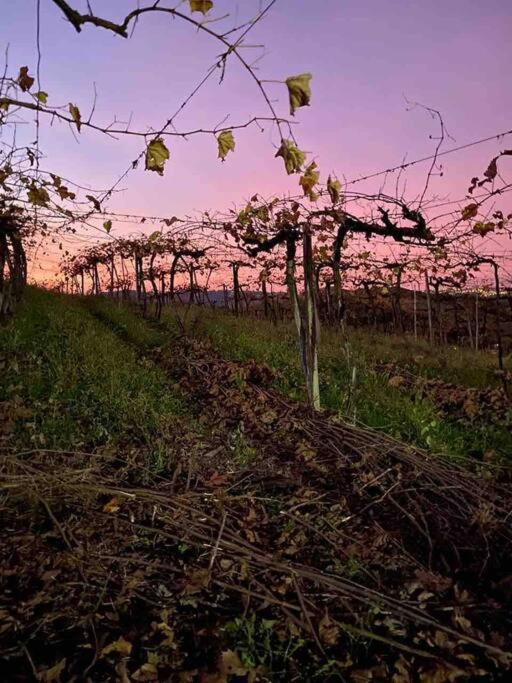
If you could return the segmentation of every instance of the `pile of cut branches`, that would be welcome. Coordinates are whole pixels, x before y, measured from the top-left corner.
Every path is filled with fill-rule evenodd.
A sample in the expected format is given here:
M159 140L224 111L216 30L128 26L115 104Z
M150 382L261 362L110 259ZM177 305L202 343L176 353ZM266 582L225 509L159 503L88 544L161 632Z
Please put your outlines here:
M506 471L486 465L477 474L371 431L347 424L328 413L313 413L303 405L289 402L271 388L273 372L254 363L238 364L221 359L206 343L187 338L157 352L157 361L193 400L199 417L211 432L212 447L191 465L186 456L158 474L148 468L146 454L128 466L124 454L2 450L0 462L1 511L5 522L0 541L0 574L3 586L0 614L0 648L5 658L8 680L168 681L311 680L457 681L506 677L512 665L511 625L509 616L512 496ZM234 433L252 457L245 464L238 463Z
M483 422L493 424L512 423L512 402L502 388L477 388L467 387L445 382L439 379L421 377L414 374L405 368L394 363L382 363L377 366L377 371L388 376L390 385L394 387L430 400L441 414L450 418L466 422Z

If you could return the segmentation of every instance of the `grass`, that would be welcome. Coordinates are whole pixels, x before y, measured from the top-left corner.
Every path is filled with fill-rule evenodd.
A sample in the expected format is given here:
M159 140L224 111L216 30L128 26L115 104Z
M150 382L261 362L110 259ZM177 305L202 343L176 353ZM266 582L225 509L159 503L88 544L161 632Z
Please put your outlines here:
M259 667L274 674L286 675L286 665L292 660L294 655L305 645L305 641L298 637L283 636L280 640L276 634L275 629L276 621L257 617L254 612L250 616L237 618L227 624L225 629L243 665L250 669L255 669Z
M468 387L483 388L491 386L497 387L502 385L496 374L498 363L497 354L489 351L476 351L467 347L430 345L426 339L415 339L410 335L386 335L358 329L348 331L351 345L361 349L368 360L375 362L392 362L408 367L416 374L430 378L440 378L444 381ZM505 359L505 367L512 371L512 355ZM327 343L332 343L333 332L326 332Z
M21 448L41 447L49 449L84 450L128 444L145 447L154 461L164 457L177 425L186 412L186 405L179 393L171 390L163 373L149 360L142 358L132 346L120 340L119 336L91 314L79 301L35 289L28 289L24 302L16 317L6 326L0 329L0 350L5 356L4 380L0 388L0 398L12 416L14 444ZM147 326L131 313L120 310L120 316L133 316L131 334L145 334Z
M98 298L87 297L81 300L86 309L130 344L138 348L149 352L153 349L165 344L168 340L168 336L163 329L159 329L154 325L150 325L138 312L136 308L127 303L104 298Z
M167 519L160 511L170 478L151 496L148 486L137 504L137 523L124 541L127 508L113 517L109 536L102 487L96 505L73 507L78 489L56 489L48 517L56 512L65 529L85 530L84 539L100 538L101 565L109 595L97 602L96 582L92 583L92 615L98 613L98 625L106 629L95 642L115 643L126 623L144 623L143 630L130 629L128 642L135 641L134 656L165 668L183 649L188 671L189 652L198 653L200 666L221 652L222 662L234 674L250 670L272 680L342 680L353 661L364 665L380 655L371 636L384 640L383 625L395 636L401 624L387 617L377 602L356 613L356 626L344 622L347 611L342 603L343 623L336 623L334 602L326 603L327 584L321 595L314 628L327 654L319 659L316 641L292 619L267 605L253 612L221 590L223 581L244 582L257 566L257 552L246 561L248 531L258 521L258 544L278 559L273 575L265 558L261 561L270 590L281 600L302 601L296 567L311 560L329 575L362 583L380 562L394 592L397 571L411 572L395 586L408 585L417 566L407 554L402 566L393 550L388 563L379 525L372 543L372 519L361 520L361 530L346 535L349 545L340 553L341 536L326 544L335 551L324 555L325 532L316 539L315 525L338 530L330 520L346 514L345 501L339 505L339 488L297 464L297 486L274 487L273 476L257 483L258 454L277 442L274 434L254 445L242 422L227 436L225 470L238 476L232 485L204 494L213 465L199 459L200 485L191 491L191 503L169 518L170 532L157 541L144 521L158 529ZM192 437L181 451L186 463L193 462L195 430L193 419L202 409L189 403L151 356L157 348L166 344L179 352L181 328L170 310L160 325L142 319L134 307L107 299L78 299L30 288L16 318L0 330L0 445L5 434L5 413L12 424L7 443L25 449L106 450L128 460L118 490L131 483L139 463L128 455L131 449L149 456L148 465L158 471L173 463L173 445L181 434ZM468 444L497 443L497 436L440 420L428 401L413 402L372 369L378 357L375 337L358 332L344 338L328 330L324 335L320 361L324 403L332 409L417 444L458 454L467 452ZM277 388L295 399L305 398L293 327L273 325L204 309L192 309L187 333L210 339L222 356L239 361L254 359L278 369ZM48 571L63 564L56 533L46 533L48 521L43 515L44 527L34 526L31 517L21 519L19 538L25 538L28 528L40 534L41 565ZM230 561L229 546L219 546L229 510L226 532L241 534L241 560ZM120 617L112 623L103 613L119 593L123 595ZM38 568L19 566L7 576L35 577L31 583L39 590ZM89 587L70 573L66 583L51 582L60 592ZM192 469L176 467L177 483L188 492ZM160 602L153 602L168 578L171 590L163 594L171 611L164 618ZM131 567L139 562L149 583L133 582ZM392 343L386 339L387 361L408 357L403 346L394 357ZM166 624L170 652L160 655L163 645L158 632ZM190 528L199 522L207 524L197 546ZM21 484L22 496L37 488L33 478ZM316 507L301 510L300 519L283 515L305 504ZM356 550L365 540L373 555L366 568L367 555ZM222 582L213 580L217 550ZM294 571L283 572L289 548ZM47 462L46 477L55 473L44 452L40 462ZM256 471L241 479L237 472L247 466ZM42 649L55 640L44 635L37 646ZM310 605L315 598L304 579ZM193 585L207 576L212 585ZM84 640L80 607L79 637ZM139 591L150 588L147 602ZM105 473L107 483L118 473ZM480 360L482 376L487 360ZM374 471L365 474L377 482ZM61 653L46 664L61 660ZM314 536L303 535L306 527Z
M170 342L179 343L175 313L166 310L160 326L148 323L130 305L102 298L79 300L29 288L23 307L11 323L0 330L0 351L6 358L0 397L12 421L16 446L84 450L129 444L146 448L154 467L161 468L169 456L169 443L174 440L179 421L190 420L194 410L151 358L152 350ZM479 423L469 424L441 417L428 400L415 400L393 386L373 368L380 361L407 365L419 374L469 386L488 386L494 382L494 354L457 349L431 349L425 341L374 334L360 330L349 330L345 336L332 330L323 330L320 354L322 404L352 420L383 431L406 442L453 456L472 454L478 457L492 450L504 455L512 453L512 435L507 427ZM222 311L192 308L187 321L189 332L209 339L223 357L237 361L255 360L277 369L276 388L293 399L306 400L295 332L291 324L274 325L270 322L236 317ZM234 433L231 445L234 461L244 466L256 457L241 434Z
M469 425L441 418L433 405L427 400L416 400L389 385L387 379L374 370L375 363L392 361L404 365L414 365L415 373L468 386L487 386L495 384L494 371L494 354L463 349L433 349L423 340L375 334L359 330L349 330L345 336L333 330L323 330L319 358L321 392L323 405L367 426L380 430L414 445L457 457L472 454L479 457L492 450L504 455L512 453L512 436L508 427L476 423ZM188 329L195 335L209 338L221 356L238 361L256 360L278 370L277 388L293 399L302 400L306 398L298 354L295 330L291 324L274 325L267 321L235 317L223 311L202 308L191 312ZM171 329L176 325L174 315L166 310L162 319Z

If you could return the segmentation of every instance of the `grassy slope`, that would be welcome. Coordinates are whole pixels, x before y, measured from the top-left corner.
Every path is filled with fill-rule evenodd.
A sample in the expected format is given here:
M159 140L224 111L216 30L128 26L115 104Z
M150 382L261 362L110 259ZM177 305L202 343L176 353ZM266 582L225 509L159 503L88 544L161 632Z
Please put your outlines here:
M0 330L0 349L9 359L0 390L0 401L7 401L12 415L16 414L16 444L21 447L42 446L48 448L89 449L107 445L126 444L143 445L153 461L160 462L165 458L177 424L190 411L178 389L173 390L162 372L149 359L140 359L140 353L167 342L168 333L151 326L128 307L105 299L80 301L31 289L19 314L9 326ZM346 339L331 331L323 330L320 359L322 397L324 405L374 428L380 429L407 442L454 455L497 449L505 453L512 453L512 437L507 429L483 425L462 425L439 417L429 401L413 401L372 369L375 361L393 361L404 365L414 360L415 372L470 386L486 386L493 382L493 355L445 348L442 354L421 341L350 331ZM235 360L255 359L279 370L278 388L292 398L305 398L293 327L234 317L223 312L204 309L191 311L188 323L196 335L209 337L222 356ZM163 323L171 333L177 331L174 316L166 310Z
M426 339L414 340L411 336L387 335L359 330L351 330L349 336L351 344L362 349L367 359L375 362L394 362L404 366L410 366L415 373L429 378L440 378L444 381L468 387L485 388L491 386L501 386L500 379L496 376L497 362L497 355L487 351L477 352L468 348L452 346L431 346ZM507 369L512 370L512 355L505 359ZM333 343L335 335L327 333L326 339L329 344Z
M320 354L321 389L323 404L371 427L382 430L407 442L456 456L472 452L476 454L495 449L503 453L512 453L512 437L508 429L483 424L463 425L439 417L433 405L424 400L416 401L389 385L386 379L372 369L376 361L393 361L405 365L414 360L415 370L418 374L464 385L485 387L495 383L494 372L495 358L490 354L457 349L432 349L423 341L415 342L409 338L392 337L351 330L345 339L339 333L323 330ZM287 324L276 326L268 322L236 317L221 311L201 309L192 312L189 324L195 335L208 337L223 356L236 360L254 359L265 363L279 371L278 387L292 398L304 399L303 379L298 358L296 336L292 326ZM167 311L163 320L171 327L175 325L174 317Z
M117 335L89 313L79 301L30 288L23 305L15 319L0 331L0 351L5 357L4 380L0 387L0 398L14 422L14 444L22 448L42 446L51 449L89 449L126 444L143 447L154 458L161 458L167 448L167 444L186 409L180 393L171 391L162 372L148 360L141 359L131 346L121 341ZM150 329L132 315L133 334L145 335L144 340L148 345L155 340Z
M124 456L128 446L147 451L153 466L161 464L175 436L183 429L190 429L186 416L191 414L191 408L151 359L151 349L164 344L176 329L174 318L168 312L161 330L141 319L133 309L105 299L81 301L30 289L16 319L0 331L0 367L3 373L0 385L0 440L2 435L1 407L15 419L15 445L25 448L36 446L67 449L111 448ZM370 370L374 349L372 340L359 333L350 337L350 361L338 337L325 333L321 360L324 401L332 407L353 412L361 419L416 442L425 444L433 433L442 443L456 444L457 432L437 420L432 407L425 403L415 405ZM278 386L292 397L303 398L302 378L297 358L295 337L291 327L268 325L202 309L194 313L196 334L209 337L224 356L242 360L255 358L277 368L281 374ZM283 670L282 680L286 680L285 665L298 649L313 643L296 638L284 641L273 633L274 620L246 615L228 621L224 631L228 646L236 650L250 666L263 664L272 670ZM317 669L311 678L302 671L305 680L325 680L335 660L329 660L323 669ZM358 368L356 389L349 406L346 388L354 365ZM346 567L335 569L353 578L360 567L357 557ZM343 650L368 648L367 641L344 640ZM422 425L433 420L437 426L430 432L422 432ZM189 552L187 545L177 547L181 554Z

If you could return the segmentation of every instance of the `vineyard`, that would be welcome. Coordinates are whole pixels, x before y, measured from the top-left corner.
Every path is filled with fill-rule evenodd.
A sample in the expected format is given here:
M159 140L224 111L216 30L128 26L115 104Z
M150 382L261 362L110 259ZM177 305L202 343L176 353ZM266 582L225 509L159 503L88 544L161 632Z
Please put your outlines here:
M512 130L500 129L459 142L452 137L442 110L406 99L406 112L424 124L429 150L362 173L308 151L321 141L319 126L304 134L298 118L313 114L325 85L321 75L302 70L307 55L289 59L291 72L266 75L267 32L322 17L322 9L291 9L288 0L250 1L242 10L229 0L111 4L38 0L32 10L9 9L13 30L29 17L34 25L34 65L12 66L20 50L7 45L0 85L0 670L5 681L90 682L173 681L207 683L274 681L390 681L394 683L509 680L512 668L511 578L512 536L512 276L510 269ZM175 93L156 56L161 36L173 41ZM93 91L86 106L81 81L89 60L101 60L102 71L86 75ZM72 82L61 68L63 44L74 67ZM139 109L123 118L108 111L112 104ZM205 208L218 175L217 208ZM134 78L129 107L119 91ZM450 163L458 164L452 188L445 185ZM261 191L254 187L253 163L261 169ZM141 110L157 117L145 126L138 123Z

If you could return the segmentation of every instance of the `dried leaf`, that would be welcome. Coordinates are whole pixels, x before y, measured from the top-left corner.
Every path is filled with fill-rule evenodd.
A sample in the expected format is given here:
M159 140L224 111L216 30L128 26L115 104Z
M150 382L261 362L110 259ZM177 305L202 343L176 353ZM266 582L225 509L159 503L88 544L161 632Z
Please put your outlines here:
M266 411L260 416L261 423L266 424L266 425L270 424L275 423L278 418L278 414L274 410L270 409Z
M163 219L164 224L168 227L172 226L175 223L181 221L175 216L174 216L169 219Z
M103 507L103 512L108 513L116 513L120 508L120 502L118 498L114 496L111 500L106 503Z
M312 75L308 73L304 73L299 75L287 78L286 83L288 89L291 115L294 115L297 108L310 105L311 93L310 83Z
M101 212L101 207L100 203L94 196L90 195L86 195L86 198L93 203L95 210L99 212L100 210Z
M82 123L81 122L81 114L79 108L75 105L71 103L69 103L69 111L74 122L75 122L78 132L80 132Z
M484 173L485 179L486 177L488 181L492 181L496 178L497 174L497 160L499 157L497 156L492 159Z
M219 664L219 672L224 675L228 676L232 675L237 676L243 676L247 674L248 670L246 666L244 666L238 654L232 650L226 650L221 654Z
M319 180L320 174L317 168L316 162L312 162L306 169L303 176L300 178L299 183L303 189L304 195L309 197L312 202L319 196L313 192L313 189Z
M301 172L306 157L305 153L300 150L296 146L291 140L284 139L281 141L281 145L275 156L278 157L282 157L284 161L286 170L289 175L295 173Z
M460 669L446 662L439 662L432 665L432 667L426 671L421 672L419 678L422 683L451 683L465 677L467 681L466 673Z
M145 166L146 170L154 171L161 175L163 175L165 163L169 158L170 154L169 151L161 138L156 138L148 144L146 152L146 164Z
M209 585L210 581L210 573L208 569L198 569L191 573L188 581L183 590L184 593L190 595L198 593Z
M422 569L417 569L415 574L422 587L436 594L446 591L453 585L453 581L451 578L445 577L430 571Z
M57 189L57 191L59 195L62 200L69 199L73 200L76 198L76 194L68 189L66 186L62 185Z
M192 12L200 12L204 15L208 13L213 7L213 0L189 0L190 8Z
M330 197L333 204L335 204L339 201L341 193L341 183L338 179L333 180L329 174L327 185L327 189Z
M479 235L484 238L489 232L493 232L495 228L495 224L492 222L484 222L480 221L475 223L472 229L474 233Z
M319 623L319 636L321 641L325 644L330 646L334 646L338 642L339 636L339 627L330 618L327 611L324 616Z
M114 653L119 654L123 656L129 656L132 650L132 644L124 639L125 638L121 636L119 639L111 643L103 648L101 652L101 657Z
M157 625L157 629L165 636L164 640L160 644L159 648L176 649L175 636L173 629L164 621Z
M234 137L232 131L229 130L221 132L217 137L218 149L218 157L224 161L228 153L235 150L235 142Z
M461 214L462 220L468 220L475 217L478 213L478 204L474 203L468 205L462 210Z
M139 668L132 676L133 680L138 681L157 681L159 677L157 663L158 665L158 654L150 652L148 655L148 661Z
M38 187L33 184L29 189L27 193L28 198L29 202L35 206L39 206L44 207L48 205L50 198L47 191L42 187Z
M219 472L215 471L206 483L207 486L215 488L224 486L229 479L229 475L225 474L220 474Z
M46 670L38 672L37 677L38 681L42 683L57 683L61 680L61 676L64 671L66 664L66 657L52 667Z
M28 75L28 67L24 66L20 68L18 77L17 82L23 92L28 92L34 83L34 78Z

